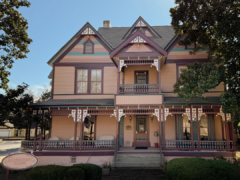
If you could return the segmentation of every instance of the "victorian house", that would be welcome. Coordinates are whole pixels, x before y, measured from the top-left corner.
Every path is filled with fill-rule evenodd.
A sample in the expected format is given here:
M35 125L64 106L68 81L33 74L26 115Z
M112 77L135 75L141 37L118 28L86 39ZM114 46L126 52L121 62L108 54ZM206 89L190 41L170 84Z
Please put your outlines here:
M131 27L111 27L110 21L104 21L103 26L96 30L90 23L86 23L47 63L53 68L49 76L52 81L52 99L45 102L31 104L34 113L42 114L51 110L52 118L49 140L38 139L22 142L22 150L32 150L39 160L39 165L46 164L68 164L86 162L99 164L110 161L115 166L137 166L142 163L142 165L150 159L152 166L158 166L161 161L179 157L196 157L211 158L215 156L234 157L235 146L233 124L230 114L223 114L219 97L226 87L223 83L205 93L208 98L208 102L203 102L199 97L186 102L173 93L173 86L176 82L183 68L189 63L197 62L201 63L208 62L208 56L207 51L201 51L192 56L188 52L198 44L183 46L177 43L187 36L187 32L183 35L175 35L172 26L151 26L140 16ZM144 158L140 158L134 163L134 157L138 157L139 153Z

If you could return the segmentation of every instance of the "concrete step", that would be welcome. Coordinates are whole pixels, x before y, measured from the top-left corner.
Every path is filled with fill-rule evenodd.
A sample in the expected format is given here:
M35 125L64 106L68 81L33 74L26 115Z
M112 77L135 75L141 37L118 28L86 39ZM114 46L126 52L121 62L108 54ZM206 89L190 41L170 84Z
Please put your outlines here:
M160 168L160 163L129 163L131 162L127 163L123 163L117 162L118 163L113 163L112 166L115 167L136 167L134 168L140 167L138 168L142 167L145 168L143 167L150 168Z

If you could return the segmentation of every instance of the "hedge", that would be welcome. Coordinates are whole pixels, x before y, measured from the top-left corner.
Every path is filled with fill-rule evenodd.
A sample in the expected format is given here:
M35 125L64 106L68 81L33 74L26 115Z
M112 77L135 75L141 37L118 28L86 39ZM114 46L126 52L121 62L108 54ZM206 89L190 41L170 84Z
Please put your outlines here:
M102 176L102 169L101 167L94 164L74 164L73 167L78 167L84 170L85 174L85 180L101 180Z
M64 180L84 180L85 178L85 173L83 169L76 167L70 167L70 169L69 167L65 173L65 175Z
M65 172L67 169L67 167L60 166L54 165L49 165L45 166L39 166L32 168L28 173L27 171L26 180L63 180L65 173Z
M168 162L166 169L167 175L169 180L193 180L191 179L198 180L236 180L240 179L240 172L237 166L232 164L231 163L220 160L208 160L200 158L177 158Z

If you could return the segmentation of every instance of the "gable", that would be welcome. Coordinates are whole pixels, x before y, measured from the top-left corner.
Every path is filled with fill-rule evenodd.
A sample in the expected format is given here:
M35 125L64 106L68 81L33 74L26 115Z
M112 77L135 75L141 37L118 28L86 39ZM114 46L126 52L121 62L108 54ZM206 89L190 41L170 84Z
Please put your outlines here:
M137 20L132 26L133 27L130 27L126 34L123 37L123 39L125 39L129 37L129 36L133 34L138 30L145 31L143 32L146 36L151 37L156 37L161 38L161 37L147 22L140 16Z
M108 53L109 52L113 50L112 46L108 43L106 39L99 34L91 25L90 23L86 23L66 44L48 61L48 63L51 67L55 62L82 62L81 58L78 57L81 56L90 56L90 54L88 55L83 55L83 43L87 40L83 38L94 38L92 39L96 41L96 51L93 56L97 57L96 56L99 52L102 56L106 55L105 49ZM106 61L106 58L105 61L109 62L109 57ZM85 57L86 59L90 59L90 57ZM101 57L98 59L102 59L106 57ZM97 46L97 45L101 44L101 46ZM115 63L115 62L111 60L111 62Z
M150 49L147 45L143 44L138 44L140 45L136 44L134 44L130 46L125 52L152 52L154 51Z
M76 44L71 48L67 54L58 61L60 63L111 63L112 61L109 56L109 54L108 50L104 47L98 38L93 35L88 36L87 34L86 36L82 36ZM85 54L84 51L84 44L90 40L93 44L93 54Z

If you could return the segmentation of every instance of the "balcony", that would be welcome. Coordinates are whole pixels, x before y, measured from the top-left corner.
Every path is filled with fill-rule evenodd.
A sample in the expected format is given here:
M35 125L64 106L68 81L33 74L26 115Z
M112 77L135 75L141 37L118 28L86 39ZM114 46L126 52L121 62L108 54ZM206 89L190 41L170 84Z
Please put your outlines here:
M158 93L159 91L159 85L157 84L120 84L119 87L119 94L139 94L154 93Z

